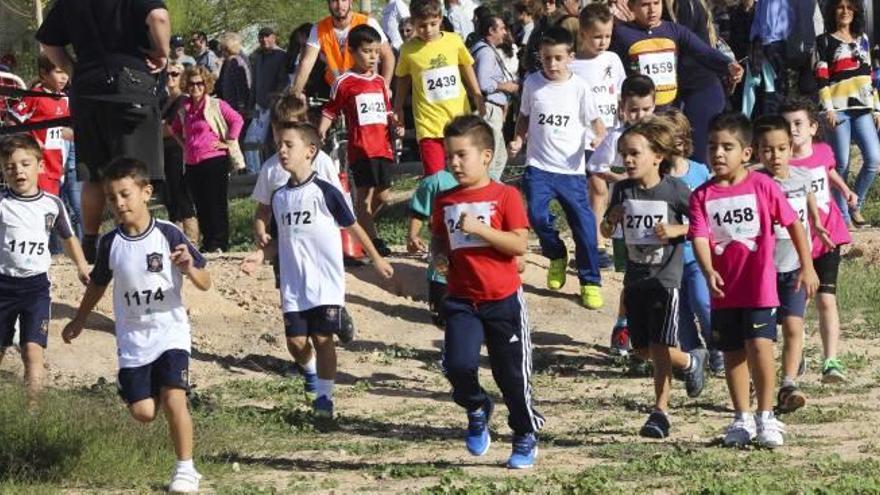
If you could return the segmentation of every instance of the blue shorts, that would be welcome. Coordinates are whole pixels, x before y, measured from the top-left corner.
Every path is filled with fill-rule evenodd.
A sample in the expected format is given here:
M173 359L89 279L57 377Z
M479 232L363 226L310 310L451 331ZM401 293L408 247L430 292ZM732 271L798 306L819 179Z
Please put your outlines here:
M790 272L780 273L777 274L777 290L780 303L777 313L777 321L780 325L786 317L791 316L804 318L807 301L806 292L804 286L798 291L795 290L798 276L800 272L799 269Z
M341 328L341 306L333 305L324 305L297 312L286 312L283 316L285 328L285 336L292 337L306 336L314 334L337 334Z
M128 405L146 399L159 397L161 388L175 388L182 389L189 393L189 381L188 371L190 354L178 348L166 351L150 364L132 368L121 368L118 373L118 393Z
M775 342L777 338L777 323L776 318L777 308L727 308L723 309L712 309L710 319L712 328L710 347L726 352L740 351L744 348L745 341L757 338L765 338Z
M49 291L50 284L46 273L34 276L21 278L0 275L0 348L8 347L12 345L15 332L15 324L18 320L20 333L20 343L24 344L29 342L39 344L43 349L47 347L51 303Z

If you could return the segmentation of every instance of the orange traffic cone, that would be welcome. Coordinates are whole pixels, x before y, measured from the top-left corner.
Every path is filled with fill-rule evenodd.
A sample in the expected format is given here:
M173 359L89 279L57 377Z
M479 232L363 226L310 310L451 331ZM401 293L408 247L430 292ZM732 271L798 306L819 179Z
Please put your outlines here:
M340 231L344 258L353 259L362 259L365 255L362 244L353 238L345 228L341 228ZM344 171L340 171L339 177L344 193L351 197L351 195L347 173Z

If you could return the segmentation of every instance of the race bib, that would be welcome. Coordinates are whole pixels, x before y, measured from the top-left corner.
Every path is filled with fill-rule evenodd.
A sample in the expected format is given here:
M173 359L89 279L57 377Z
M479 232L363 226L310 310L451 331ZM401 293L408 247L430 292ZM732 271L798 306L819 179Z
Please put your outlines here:
M317 221L317 217L316 213L317 209L314 205L310 210L308 207L302 209L294 210L289 210L283 213L276 219L282 232L286 232L289 237L308 234L316 231Z
M747 246L750 250L754 250L756 246L754 240L760 233L761 224L758 213L756 196L752 193L736 196L711 200L706 202L706 207L712 232L716 245L722 252L728 243L735 241L740 242Z
M436 103L457 98L460 94L461 90L460 85L460 74L457 66L447 66L438 68L427 70L422 73L422 79L423 89L427 100L432 103Z
M51 263L51 259L48 247L48 236L40 235L31 229L7 227L6 234L3 240L2 250L6 252L3 260L8 260L9 265L23 269L38 272L47 271Z
M355 96L355 101L357 110L359 126L378 124L386 125L388 121L387 110L383 93L362 93Z
M659 223L668 223L668 204L662 201L628 199L624 203L625 214L623 220L624 234L627 244L640 245L652 245L665 244L655 234L654 229Z
M675 52L660 52L658 53L645 53L638 56L639 69L640 73L651 78L656 86L676 86L677 83L676 64Z
M477 202L475 203L462 203L450 205L444 207L444 219L449 237L451 251L462 248L483 247L487 247L491 245L480 237L465 233L461 228L461 215L465 212L475 216L480 221L487 225L491 225L491 218L495 208L495 202Z
M807 236L809 239L809 224L807 220L807 198L805 196L787 198L789 203L796 213L799 220L808 234ZM788 229L779 224L774 224L774 232L777 239L791 239Z
M63 149L64 145L64 140L62 134L62 127L53 127L46 130L46 137L44 145L44 148L48 150L58 150Z
M166 285L165 287L159 286L147 288L132 288L122 293L119 300L125 307L124 311L127 319L131 321L140 322L150 321L156 318L159 314L166 313L175 305L171 303L174 298L174 291L172 286Z
M827 172L824 166L808 169L811 179L811 190L814 194L816 199L817 207L826 213L830 211L830 201L829 182Z

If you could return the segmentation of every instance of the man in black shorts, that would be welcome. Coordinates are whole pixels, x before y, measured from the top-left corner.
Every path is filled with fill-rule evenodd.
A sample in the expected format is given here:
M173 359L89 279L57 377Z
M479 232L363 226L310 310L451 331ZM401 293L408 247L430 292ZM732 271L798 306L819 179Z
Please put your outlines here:
M87 178L82 191L83 248L89 263L94 261L97 237L105 204L100 182L104 167L114 158L120 156L134 156L149 165L151 179L161 180L163 176L161 121L158 97L163 82L159 80L170 52L170 20L165 4L160 0L57 0L35 35L50 60L73 76L71 95L71 113L74 119L75 142L79 161L78 177ZM64 48L72 44L75 61Z

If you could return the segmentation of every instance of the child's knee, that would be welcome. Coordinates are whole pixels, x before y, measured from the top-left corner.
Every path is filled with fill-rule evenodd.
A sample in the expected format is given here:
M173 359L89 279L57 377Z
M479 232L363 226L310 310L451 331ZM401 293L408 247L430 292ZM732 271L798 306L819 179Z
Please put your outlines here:
M335 349L335 345L334 338L332 334L316 334L311 335L313 345L316 349L324 352Z
M135 402L129 406L129 409L132 417L139 422L144 423L151 423L156 417L156 407L155 400L151 398Z
M311 347L306 336L296 336L294 337L287 337L286 341L289 352L298 360L308 358L311 353Z
M182 414L188 414L188 406L187 402L186 391L183 389L172 387L162 387L160 391L160 402L163 409L168 415L175 416Z
M21 346L21 355L23 363L27 369L36 370L42 370L44 363L44 349L39 344L28 342Z

